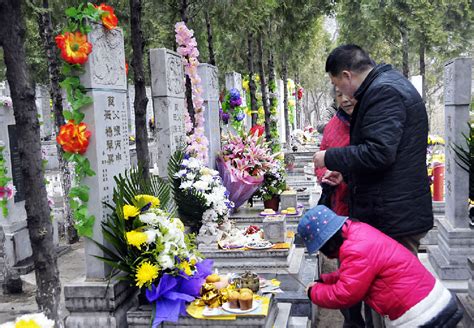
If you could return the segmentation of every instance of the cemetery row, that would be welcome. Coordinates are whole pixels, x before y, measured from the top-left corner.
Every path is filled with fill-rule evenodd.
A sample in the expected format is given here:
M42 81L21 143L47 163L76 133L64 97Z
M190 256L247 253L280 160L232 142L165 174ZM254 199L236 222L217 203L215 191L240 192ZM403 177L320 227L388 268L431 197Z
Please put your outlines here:
M138 302L136 288L130 288L130 282L107 280L112 268L93 255L104 256L104 249L95 244L108 245L101 226L112 212L103 204L112 202L115 180L133 165L129 142L130 134L133 134L130 105L133 91L127 86L124 63L123 32L119 29L107 31L100 26L95 26L88 36L96 51L91 53L85 67L86 73L81 77L81 81L94 102L85 109L85 121L93 136L85 153L97 175L84 178L85 183L95 195L88 200L88 208L95 216L92 238L85 241L86 275L84 280L64 286L65 301L69 314L65 321L67 327L148 327L151 308ZM235 236L239 231L225 218L218 228L214 221L202 218L203 224L198 237L199 249L222 273L239 274L251 272L240 276L242 287L252 287L258 273L272 290L281 286L271 283L272 279L279 280L284 293L276 295L272 292L253 298L259 305L255 316L233 317L231 325L220 311L216 316L223 320L205 320L202 313L180 318L176 326L253 326L260 327L287 326L289 317L305 316L313 320L315 312L305 294L304 286L317 278L319 264L316 258L306 258L303 248L296 247L291 229L304 211L305 204L299 204L296 193L291 193L282 199L285 208L294 208L295 212L268 220L260 208L236 211L232 217L236 226L265 226L265 235L272 243L272 247L250 247L246 244L233 251L218 247L219 235ZM186 137L183 62L180 55L167 49L152 49L150 53L151 72L150 109L155 126L149 126L155 142L150 151L159 175L165 177L170 159ZM439 276L446 279L463 280L471 278L468 293L462 289L459 298L467 309L473 301L472 266L468 267L466 258L472 258L474 234L468 225L466 200L468 184L467 173L454 164L454 154L448 150L446 158L446 217L439 220L438 245L429 249L429 258ZM16 149L15 124L11 109L2 106L0 110L0 137L4 144L3 153L7 160L7 169L17 190L14 201L8 202L8 216L2 220L5 264L11 268L17 266L31 256L24 206L23 188ZM460 142L468 116L472 62L466 59L458 59L446 65L445 95L446 111L446 134L448 142ZM202 63L197 69L202 81L206 136L209 141L209 157L212 167L221 148L221 134L219 122L219 92L217 67ZM123 205L116 215L129 223L143 213L156 217L160 201L149 197L144 206L139 206L142 195L133 195L139 210L129 215L130 204ZM236 88L243 94L241 79L239 73L226 74L226 88ZM175 235L184 237L178 221L171 221L166 230L174 229ZM45 140L52 131L50 123L43 123L43 134ZM191 167L192 160L181 161L181 166ZM157 295L153 305L163 304ZM284 127L279 126L280 136L285 136ZM144 287L137 273L137 286ZM149 285L153 292L157 292L155 286ZM40 96L41 103L48 102ZM279 118L283 115L280 105ZM145 256L134 249L139 256ZM46 113L43 120L51 115Z

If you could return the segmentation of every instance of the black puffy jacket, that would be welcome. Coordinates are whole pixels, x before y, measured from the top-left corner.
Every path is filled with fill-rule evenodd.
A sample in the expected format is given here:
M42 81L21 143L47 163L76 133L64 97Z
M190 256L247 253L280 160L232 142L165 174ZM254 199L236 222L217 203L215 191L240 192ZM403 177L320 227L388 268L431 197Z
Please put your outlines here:
M378 65L369 74L354 95L357 101L352 117L351 125L350 146L342 148L333 148L326 150L325 163L328 169L338 171L347 177L351 194L350 207L351 216L372 225L393 238L422 233L431 229L433 225L432 203L426 166L426 160L428 121L425 105L417 91L409 81L389 65Z

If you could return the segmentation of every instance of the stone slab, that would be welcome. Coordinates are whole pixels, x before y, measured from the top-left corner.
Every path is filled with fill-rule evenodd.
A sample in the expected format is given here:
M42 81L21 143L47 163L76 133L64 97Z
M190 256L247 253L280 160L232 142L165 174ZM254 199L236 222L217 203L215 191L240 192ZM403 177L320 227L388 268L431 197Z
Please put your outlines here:
M293 316L291 316L289 321L288 324L288 328L310 328L311 326L311 322L307 317Z
M150 57L150 70L152 73L151 84L153 97L174 97L184 99L185 90L184 79L184 71L181 56L176 52L163 48L159 48L155 49L150 49L149 59Z
M129 309L136 304L136 296L137 290L129 287L128 283L124 282L112 282L109 284L105 281L89 282L91 281L71 284L64 287L65 304L70 314L65 320L66 327L73 328L108 327L127 328L126 314Z
M463 320L462 318L461 322L463 325L463 327L474 327L474 300L465 293L458 293L457 295L458 303L464 311Z
M279 313L279 309L273 298L270 301L269 314L266 316L239 317L235 320L206 320L196 319L189 316L182 316L177 323L166 322L161 325L162 328L169 327L212 327L219 328L223 327L232 328L250 327L255 328L272 328ZM136 306L129 311L127 315L128 328L150 328L151 305L147 305L145 306Z
M289 320L290 316L290 312L292 307L292 303L279 303L277 304L278 308L278 314L273 325L273 328L286 328L288 325Z
M455 58L445 63L444 78L444 102L448 105L469 105L471 101L471 96L470 98L471 91L472 69L472 58Z
M467 279L469 278L469 274L466 265L457 264L453 264L448 261L444 255L440 250L438 246L429 246L428 251L430 262L438 276L443 280L466 280L466 290L467 288Z

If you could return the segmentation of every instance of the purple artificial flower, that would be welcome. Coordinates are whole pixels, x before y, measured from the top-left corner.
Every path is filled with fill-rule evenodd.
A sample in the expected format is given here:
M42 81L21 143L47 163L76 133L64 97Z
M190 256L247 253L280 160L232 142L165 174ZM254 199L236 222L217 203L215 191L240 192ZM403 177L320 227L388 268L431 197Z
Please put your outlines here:
M237 89L233 88L229 91L230 96L230 100L236 100L241 98L240 93Z
M223 113L222 116L222 121L225 123L223 124L228 124L230 116L229 113Z
M245 118L245 114L242 112L241 112L237 114L235 118L236 120L236 121L240 122L241 121Z
M230 102L230 106L233 107L237 107L241 105L242 103L242 99L240 98L236 99L231 99Z

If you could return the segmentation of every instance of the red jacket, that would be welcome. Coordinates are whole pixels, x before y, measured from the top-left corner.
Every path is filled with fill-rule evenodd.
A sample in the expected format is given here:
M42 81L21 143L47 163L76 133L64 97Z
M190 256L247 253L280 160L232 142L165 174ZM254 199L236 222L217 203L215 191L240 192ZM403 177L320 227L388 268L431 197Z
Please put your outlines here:
M345 113L340 108L334 117L329 121L324 130L323 136L320 147L320 150L324 150L335 147L344 147L350 145L350 117ZM349 208L348 203L349 191L346 183L342 182L335 190L331 198L331 209L337 214L343 216L349 215ZM318 182L321 183L322 178L327 169L326 167L315 169L315 174L318 178Z
M432 275L413 254L400 244L371 226L361 222L354 222L348 219L342 229L344 241L339 251L340 268L335 272L321 275L322 282L314 285L309 292L312 302L322 307L335 309L346 308L355 304L362 300L377 312L382 315L388 316L390 320L399 319L399 323L403 321L407 327L415 327L414 323L418 320L424 319L420 312L431 318L441 311L449 300L450 294Z

